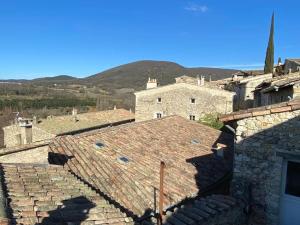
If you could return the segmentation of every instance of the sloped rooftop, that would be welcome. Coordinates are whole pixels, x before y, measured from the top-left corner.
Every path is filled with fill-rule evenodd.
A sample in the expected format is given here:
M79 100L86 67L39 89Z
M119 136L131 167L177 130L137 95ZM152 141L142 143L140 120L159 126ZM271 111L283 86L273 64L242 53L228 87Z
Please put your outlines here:
M258 87L258 91L259 90L262 88L262 92L265 92L274 91L279 88L282 88L294 85L295 84L300 82L300 73L299 72L293 73L286 75L284 75L272 78L273 79L269 79L263 82L264 83ZM263 87L259 87L261 86Z
M233 147L233 137L211 128L198 123L189 121L179 116L170 116L165 118L123 125L91 132L75 136L67 136L57 137L50 146L52 153L50 159L52 163L63 164L71 171L99 190L107 195L135 214L142 215L146 209L155 210L159 187L159 175L160 161L164 161L166 165L165 176L165 206L175 204L187 197L192 197L206 190L226 176L232 169ZM218 142L224 144L224 157L217 156L214 149Z
M7 194L9 210L8 217L10 220L10 224L20 224L24 225L43 224L63 225L68 224L133 224L132 220L102 197L70 173L64 170L62 166L58 166L15 164L3 164L2 167L4 175L4 183L7 190Z
M245 224L241 220L243 217L243 211L245 204L241 201L229 196L223 195L212 195L210 196L196 199L180 207L175 208L173 212L167 212L167 216L164 217L164 225L187 225L194 224L201 225L216 224L216 220L220 224Z
M134 120L134 114L124 109L117 109L113 110L93 112L87 113L77 114L76 119L77 119L75 122L72 115L60 116L56 116L48 119L44 119L39 122L36 126L41 129L56 135L78 131L92 128L96 128L102 126L120 122L130 121Z

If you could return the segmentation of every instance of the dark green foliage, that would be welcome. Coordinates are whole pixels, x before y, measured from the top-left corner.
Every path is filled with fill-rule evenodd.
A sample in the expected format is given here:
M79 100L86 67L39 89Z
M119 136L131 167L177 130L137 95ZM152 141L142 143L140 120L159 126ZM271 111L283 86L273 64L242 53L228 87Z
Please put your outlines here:
M5 108L12 108L13 110L17 110L21 111L27 109L41 109L45 107L49 108L70 107L91 106L95 106L95 100L93 99L83 99L69 98L65 98L61 97L63 98L54 98L32 99L0 99L0 110L2 110Z
M265 61L264 72L265 74L269 73L273 73L274 59L274 12L272 16L272 20L271 24L269 40L267 49Z
M224 124L218 120L218 116L215 114L207 114L203 116L199 121L200 123L211 127L219 130L224 126Z
M175 77L178 77L184 75L195 77L200 74L205 76L208 81L210 74L213 80L223 79L233 76L231 75L237 71L229 69L207 68L202 67L196 68L187 68L175 63L166 61L156 61L146 60L144 61L139 61L119 66L86 78L79 80L83 84L93 84L98 85L101 89L109 91L118 89L123 88L132 88L135 90L144 90L149 77L157 79L160 85L166 85L175 82Z

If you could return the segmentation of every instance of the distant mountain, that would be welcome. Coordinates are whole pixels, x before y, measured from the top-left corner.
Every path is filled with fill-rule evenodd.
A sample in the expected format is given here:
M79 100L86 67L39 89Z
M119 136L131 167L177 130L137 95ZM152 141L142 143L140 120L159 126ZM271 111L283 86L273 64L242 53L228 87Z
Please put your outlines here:
M198 75L205 75L208 80L211 75L212 80L217 80L227 78L231 76L237 70L228 69L208 68L204 67L192 68L187 68L180 65L176 63L165 61L154 61L147 60L143 61L139 61L119 66L105 71L91 76L81 80L88 83L96 84L100 86L104 89L108 89L131 88L138 90L144 89L147 81L149 77L158 79L159 83L162 85L170 84L175 82L175 78L179 76L186 75L195 77Z
M96 86L109 91L118 89L127 88L138 90L144 89L147 81L149 77L157 79L161 85L171 84L175 82L175 78L184 75L196 77L198 75L205 75L208 80L210 76L213 81L230 77L237 70L200 67L196 68L187 68L173 62L163 61L144 60L118 66L85 78L77 78L67 75L63 75L52 77L46 77L29 80L10 80L10 82L15 82L28 83L40 85L61 84L82 84L90 86Z
M60 83L69 82L77 80L77 78L67 75L58 75L60 76L49 77L37 78L30 81L31 82L35 84L43 84L52 83L50 84L55 83Z
M30 80L26 79L16 79L0 80L0 82L15 83L56 83L67 82L78 79L76 78L71 76L65 75L58 75L60 76L48 77L43 77Z

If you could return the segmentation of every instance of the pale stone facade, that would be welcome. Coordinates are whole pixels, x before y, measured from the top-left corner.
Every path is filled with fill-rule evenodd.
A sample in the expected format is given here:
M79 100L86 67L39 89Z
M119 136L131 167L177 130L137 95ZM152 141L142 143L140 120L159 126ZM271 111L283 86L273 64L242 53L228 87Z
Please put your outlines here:
M255 96L254 95L254 91L256 87L262 83L267 79L271 79L273 75L271 74L265 74L263 75L259 75L242 79L235 84L233 88L236 93L237 97L237 103L235 109L237 110L250 108L255 106L254 103Z
M296 72L300 70L300 59L286 59L285 62L284 68L284 72L285 74L292 73Z
M233 112L233 105L235 93L220 89L201 85L180 82L178 83L142 91L135 93L136 97L135 117L136 121L140 121L172 115L179 115L187 119L198 120L202 115L210 113L217 114L225 114Z
M282 177L284 163L288 160L300 160L300 106L292 106L291 107L299 110L286 111L287 107L283 107L273 110L273 113L267 114L268 110L253 112L253 116L246 118L249 115L246 112L242 115L235 115L236 120L239 116L244 119L237 120L236 126L236 137L235 160L232 190L233 195L239 196L239 187L245 183L249 184L250 195L250 200L249 204L251 208L250 224L259 224L276 225L280 223L282 191L283 178Z

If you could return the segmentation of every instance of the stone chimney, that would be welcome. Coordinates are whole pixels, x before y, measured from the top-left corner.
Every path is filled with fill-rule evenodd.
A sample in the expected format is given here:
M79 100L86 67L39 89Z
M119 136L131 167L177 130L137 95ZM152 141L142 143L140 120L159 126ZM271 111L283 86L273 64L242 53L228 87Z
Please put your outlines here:
M278 59L278 61L277 65L280 66L282 65L282 61L280 56Z
M35 126L38 122L37 116L33 116L33 124L35 124Z
M152 79L149 77L146 87L146 89L150 89L155 88L158 86L157 80L156 79Z
M21 144L28 144L32 143L32 120L28 119L23 119L19 121L19 125L21 129L20 128L21 132Z
M199 79L199 76L197 76L197 85L199 86L203 86L205 83L205 76L201 75Z
M77 112L78 112L76 108L73 108L72 113L72 119L75 123L76 122L78 121L77 116Z
M78 111L76 110L78 109L74 108L72 110L72 116L77 116Z

